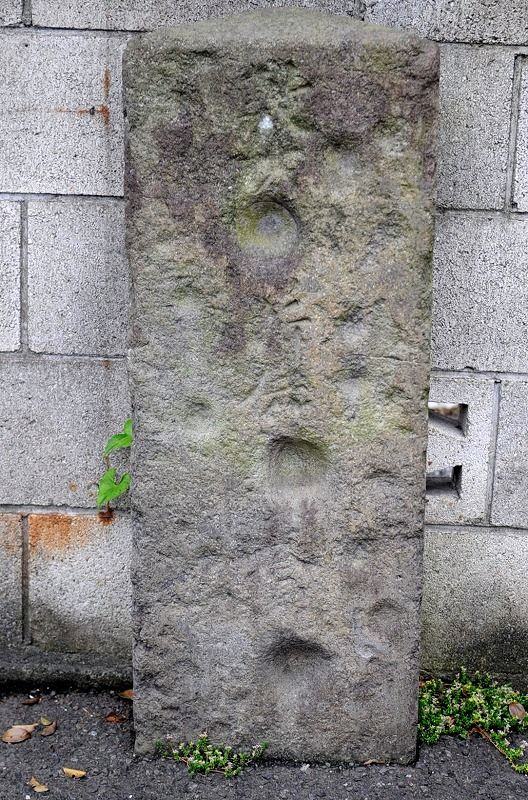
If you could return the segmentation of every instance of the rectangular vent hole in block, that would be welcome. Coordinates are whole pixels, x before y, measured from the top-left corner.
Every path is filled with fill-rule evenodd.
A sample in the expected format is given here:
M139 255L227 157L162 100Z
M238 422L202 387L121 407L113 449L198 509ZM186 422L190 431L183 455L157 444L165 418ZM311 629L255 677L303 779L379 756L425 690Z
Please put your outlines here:
M430 422L443 426L447 426L460 432L465 435L467 419L468 408L467 404L447 402L434 402L430 401L428 405Z
M426 473L426 490L429 492L453 492L460 496L462 468L461 464L456 466L433 470Z

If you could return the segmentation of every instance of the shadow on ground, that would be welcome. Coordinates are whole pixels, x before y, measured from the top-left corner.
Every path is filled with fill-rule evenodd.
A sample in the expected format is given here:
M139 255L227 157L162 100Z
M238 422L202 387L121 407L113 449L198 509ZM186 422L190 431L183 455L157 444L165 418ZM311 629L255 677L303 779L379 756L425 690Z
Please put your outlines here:
M2 732L15 723L33 723L44 717L58 720L59 726L55 734L45 738L38 731L28 741L9 745L0 743L0 800L31 800L40 796L54 800L173 800L315 800L319 798L330 800L466 800L528 800L528 777L515 774L500 754L484 741L474 738L467 742L446 737L435 747L422 747L418 762L412 767L380 766L342 768L329 766L266 764L249 769L237 779L227 780L219 775L190 779L184 767L167 761L134 757L132 750L131 704L114 693L62 692L56 693L46 688L42 702L29 706L21 704L28 694L2 695L0 699L0 728ZM27 784L33 776L49 787L49 793L38 795ZM62 772L63 767L85 770L88 774L81 780L68 779ZM128 718L124 723L106 722L105 717L112 711Z

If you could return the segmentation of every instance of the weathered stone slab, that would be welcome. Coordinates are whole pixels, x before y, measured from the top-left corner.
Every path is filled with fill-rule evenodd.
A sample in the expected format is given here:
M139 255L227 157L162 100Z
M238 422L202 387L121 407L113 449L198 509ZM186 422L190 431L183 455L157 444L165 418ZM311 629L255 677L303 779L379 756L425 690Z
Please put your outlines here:
M410 760L415 753L418 632L424 487L432 220L433 132L436 108L437 56L435 46L414 37L327 15L294 11L258 13L151 34L129 47L125 67L130 134L128 168L128 246L135 293L131 363L137 437L133 455L135 531L134 570L136 748L145 752L165 733L184 741L206 729L213 740L246 746L267 738L271 754L309 759Z

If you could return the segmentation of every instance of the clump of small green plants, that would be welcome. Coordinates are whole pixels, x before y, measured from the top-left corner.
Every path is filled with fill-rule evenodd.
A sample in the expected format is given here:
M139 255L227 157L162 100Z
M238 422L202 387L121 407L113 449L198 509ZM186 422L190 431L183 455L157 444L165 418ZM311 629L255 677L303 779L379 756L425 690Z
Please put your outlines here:
M426 744L435 744L442 735L458 735L465 738L476 732L496 747L506 758L513 769L519 773L528 774L528 762L523 761L526 744L516 747L510 744L510 735L528 730L528 695L515 691L510 685L500 685L487 674L476 673L471 679L465 669L461 669L452 683L447 684L438 679L427 680L421 683L419 701L419 739Z
M267 742L257 745L247 752L236 752L232 747L221 745L213 745L205 732L195 742L181 743L175 746L169 741L157 740L156 745L156 752L163 757L169 757L186 764L189 774L194 777L198 774L208 775L213 772L220 773L229 778L237 776L244 768L260 759L263 755L267 747Z
M117 476L117 471L115 467L111 467L110 460L110 454L119 449L130 448L133 441L133 424L132 419L127 419L121 432L110 437L105 446L103 453L103 461L106 468L104 473L98 483L97 507L101 509L105 506L105 513L109 515L112 513L110 503L114 500L121 496L129 489L130 483L130 473L126 472L120 477Z

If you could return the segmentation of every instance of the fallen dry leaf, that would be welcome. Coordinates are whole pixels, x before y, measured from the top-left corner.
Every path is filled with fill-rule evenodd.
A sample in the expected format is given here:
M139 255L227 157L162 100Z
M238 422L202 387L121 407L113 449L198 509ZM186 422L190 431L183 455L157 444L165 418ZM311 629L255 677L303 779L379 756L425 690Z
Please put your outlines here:
M23 706L24 705L32 705L40 703L42 699L43 698L39 695L35 696L31 695L29 697L22 701Z
M29 784L33 789L37 793L44 793L49 791L48 786L42 783L36 778L34 776L30 779Z
M127 721L127 717L114 711L112 711L105 716L105 720L110 723L121 723Z
M34 726L15 725L5 731L2 737L2 742L7 743L18 743L31 738L32 732L34 730Z
M516 702L509 705L509 710L513 717L514 717L521 721L527 716L527 712L521 703Z
M119 693L119 696L125 699L132 700L134 699L134 693L133 689L129 689Z
M63 771L66 776L72 778L80 779L86 776L86 771L70 768L62 767Z
M45 725L41 731L41 735L45 737L53 735L57 729L57 721L52 721Z

